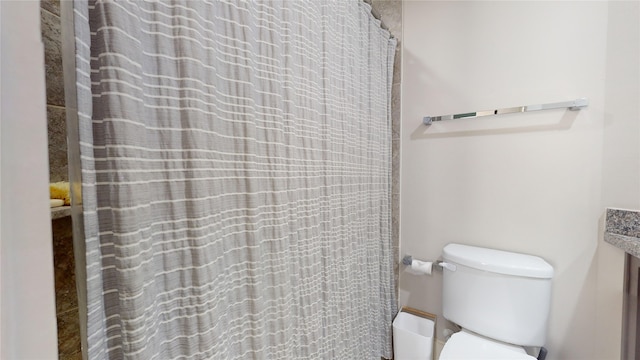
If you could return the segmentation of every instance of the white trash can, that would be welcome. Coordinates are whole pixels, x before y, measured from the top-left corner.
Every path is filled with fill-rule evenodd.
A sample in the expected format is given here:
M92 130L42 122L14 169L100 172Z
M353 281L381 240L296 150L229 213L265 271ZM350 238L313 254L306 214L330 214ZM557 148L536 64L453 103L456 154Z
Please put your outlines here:
M394 360L431 360L433 351L434 335L434 321L404 312L399 312L393 322L393 332Z

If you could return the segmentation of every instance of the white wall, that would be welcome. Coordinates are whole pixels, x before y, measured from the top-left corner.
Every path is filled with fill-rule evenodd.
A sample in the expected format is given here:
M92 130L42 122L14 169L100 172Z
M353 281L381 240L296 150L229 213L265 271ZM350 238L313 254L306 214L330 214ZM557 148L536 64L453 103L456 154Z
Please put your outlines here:
M437 259L445 243L456 242L539 255L554 266L553 296L548 341L549 359L619 359L622 298L623 252L603 242L600 227L605 207L640 208L640 113L638 109L640 73L639 40L640 8L638 2L498 2L408 1L404 3L401 162L401 255L410 254L417 258ZM588 96L590 105L579 112L559 110L437 123L428 128L420 124L423 116L561 101ZM439 314L438 338L442 338L441 295L441 272L429 277L400 273L400 303Z
M51 230L48 184L47 131L45 104L44 55L40 34L40 9L38 1L0 1L0 92L1 96L0 113L0 272L0 359L57 359L57 346Z

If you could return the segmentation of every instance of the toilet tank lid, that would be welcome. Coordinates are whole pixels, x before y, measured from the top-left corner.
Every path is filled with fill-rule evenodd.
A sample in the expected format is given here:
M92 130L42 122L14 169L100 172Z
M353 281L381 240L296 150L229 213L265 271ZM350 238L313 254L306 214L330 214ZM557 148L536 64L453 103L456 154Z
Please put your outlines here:
M458 264L485 271L503 274L518 276L537 278L545 278L549 279L553 277L554 271L551 265L541 258L536 256L471 246L458 244L447 244L443 250L443 257L445 261L450 261Z

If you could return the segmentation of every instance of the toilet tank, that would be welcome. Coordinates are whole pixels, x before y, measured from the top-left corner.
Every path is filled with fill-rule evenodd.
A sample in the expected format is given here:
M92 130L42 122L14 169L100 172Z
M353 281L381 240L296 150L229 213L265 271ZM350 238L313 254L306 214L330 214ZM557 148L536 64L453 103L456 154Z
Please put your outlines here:
M466 329L487 337L509 343L524 346L543 346L545 341L551 296L551 280L553 276L553 267L541 258L535 256L457 244L449 244L443 248L443 317Z

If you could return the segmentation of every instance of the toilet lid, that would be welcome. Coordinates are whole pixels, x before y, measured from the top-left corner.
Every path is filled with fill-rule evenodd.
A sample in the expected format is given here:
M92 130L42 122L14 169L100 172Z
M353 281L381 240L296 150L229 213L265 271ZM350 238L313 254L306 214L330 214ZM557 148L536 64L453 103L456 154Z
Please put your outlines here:
M536 358L527 354L523 348L515 345L512 345L493 340L463 330L453 334L445 344L439 358L441 360L466 359L519 360L536 360Z

